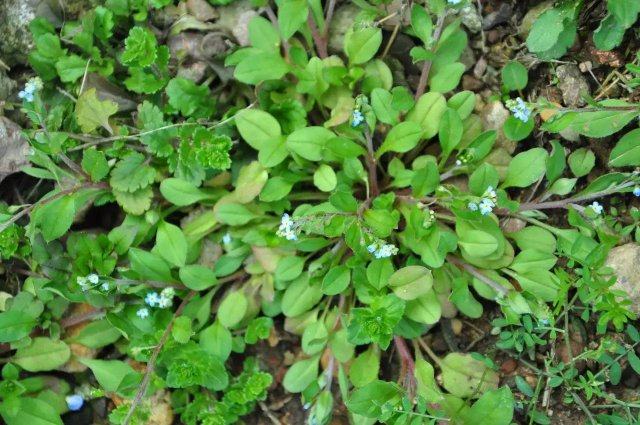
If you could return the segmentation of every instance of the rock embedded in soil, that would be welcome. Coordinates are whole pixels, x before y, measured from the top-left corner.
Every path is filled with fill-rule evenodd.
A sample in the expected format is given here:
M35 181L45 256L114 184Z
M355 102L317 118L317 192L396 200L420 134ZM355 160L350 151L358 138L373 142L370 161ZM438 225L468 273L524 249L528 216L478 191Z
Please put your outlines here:
M196 83L200 83L204 79L208 66L205 62L198 61L185 64L181 65L178 69L177 76L191 80Z
M253 18L259 14L252 8L251 2L247 0L240 0L232 3L223 7L216 8L216 12L219 16L218 20L214 23L227 34L232 34L238 43L242 46L246 46L250 44L248 30L248 25Z
M203 22L212 20L216 18L217 14L214 8L205 0L187 0L187 8L191 14L198 20Z
M462 54L459 60L465 67L465 72L470 70L476 65L477 61L473 49L471 49L467 44L467 46L462 53Z
M553 6L555 0L547 0L529 9L525 16L524 16L518 29L519 34L524 38L527 37L534 23L541 14L545 11Z
M635 314L640 314L640 275L639 271L640 257L640 245L632 242L612 249L607 258L605 265L613 269L617 278L616 283L612 286L611 290L621 290L626 292L631 303L629 307Z
M0 0L0 58L9 66L26 63L28 54L34 44L29 27L30 22L37 17L42 17L58 26L62 23L60 16L62 11L60 7L62 3L55 0ZM89 7L87 0L65 0L64 7L68 19L74 12L70 12L70 7L79 2L84 9Z
M460 10L460 15L463 25L472 33L478 33L482 30L483 22L482 18L474 5L470 4Z
M128 93L118 86L110 82L105 78L99 74L95 73L88 73L84 82L85 90L92 88L95 88L98 99L102 101L108 100L117 104L120 112L135 110L138 104L135 100L130 97Z
M36 16L36 10L40 1L38 0L3 0L0 4L0 54L9 66L18 63L25 63L27 58L27 53L33 48L33 41L28 26L29 22L33 20Z
M356 17L360 12L360 9L357 5L351 4L349 2L337 8L330 24L329 30L330 38L329 36L328 46L331 53L338 53L343 51L344 42L344 38L347 31L352 28L354 22Z
M166 391L159 391L151 398L150 403L151 407L150 412L150 416L147 422L147 425L170 425L173 423L174 415L171 405L170 394Z
M556 72L559 81L557 86L561 89L564 104L568 107L576 107L585 105L584 96L589 95L590 89L587 80L576 65L572 64L565 64L557 67Z
M12 121L4 117L0 117L0 182L9 175L18 171L23 167L29 164L28 158L29 148L28 143L21 133L22 129Z
M496 143L496 147L502 147L510 154L515 151L516 143L507 139L502 129L510 113L500 101L494 101L487 104L482 111L481 116L484 127L487 130L495 130L498 134Z
M17 90L17 83L12 79L8 77L4 70L0 69L0 102L8 100L11 96L15 94Z
M505 23L509 21L513 15L513 9L511 5L506 2L500 4L498 9L486 15L483 20L482 25L482 29L489 30L497 26Z

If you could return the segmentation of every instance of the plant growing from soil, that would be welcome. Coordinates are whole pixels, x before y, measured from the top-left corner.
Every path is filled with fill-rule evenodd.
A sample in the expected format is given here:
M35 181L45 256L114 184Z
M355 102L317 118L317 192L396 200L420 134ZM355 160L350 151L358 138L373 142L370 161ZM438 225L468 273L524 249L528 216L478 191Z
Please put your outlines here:
M550 398L581 412L589 423L620 424L638 420L638 404L612 392L626 375L640 373L633 301L616 286L620 278L607 258L615 246L640 240L640 211L629 205L640 197L640 104L632 97L600 99L584 95L585 106L565 105L544 95L527 96L531 73L523 60L503 61L497 90L486 97L461 87L470 37L462 24L477 5L467 0L414 2L297 0L237 2L175 2L168 0L108 0L57 26L40 17L29 24L35 45L28 58L34 74L16 94L13 104L24 118L29 165L21 170L37 184L20 202L4 203L0 209L0 255L6 277L19 283L0 302L0 348L3 354L0 414L7 424L56 424L106 399L108 422L115 424L172 423L201 424L257 423L259 415L273 423L294 423L278 417L276 397L292 393L306 424L321 425L341 417L353 424L470 424L551 423ZM562 2L539 15L526 39L526 47L542 61L560 57L574 44L582 2ZM598 49L610 50L620 45L639 12L634 2L608 0L608 14L593 37ZM418 71L408 82L399 63L389 57L399 36L412 40L404 66ZM244 34L222 35L220 22L227 11L243 15ZM458 344L462 319L487 324L467 347ZM491 101L509 115L495 128L478 114ZM566 140L611 140L604 167L591 145ZM195 76L193 63L203 63L209 72ZM268 347L282 347L278 357L268 357ZM472 349L489 338L492 342L480 352ZM207 51L207 39L218 44L215 53ZM627 67L638 76L637 57ZM447 348L435 347L440 334Z

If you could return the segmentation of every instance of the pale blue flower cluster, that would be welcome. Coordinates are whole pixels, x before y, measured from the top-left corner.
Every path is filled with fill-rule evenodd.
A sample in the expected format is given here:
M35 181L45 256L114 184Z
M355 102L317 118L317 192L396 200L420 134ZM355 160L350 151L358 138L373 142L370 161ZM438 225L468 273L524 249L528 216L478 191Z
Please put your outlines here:
M175 290L171 287L167 287L162 290L159 295L156 291L147 293L145 298L145 302L149 307L166 308L173 306L173 298L175 294ZM143 314L138 311L137 315ZM147 314L145 317L149 315Z
M483 196L479 203L471 202L468 204L468 208L472 211L480 211L481 215L486 215L490 214L497 203L497 195L493 187L489 186L483 195Z
M38 90L42 88L42 81L38 77L29 79L25 85L24 89L18 93L18 97L28 102L32 102L35 94Z
M149 314L149 309L145 307L141 307L143 308L138 309L136 313L136 314L139 318L144 319L148 317L150 313Z
M518 97L515 101L511 100L507 101L507 106L512 113L513 113L514 117L520 120L525 123L529 121L532 111L523 100L522 98Z
M391 244L387 244L383 241L379 240L367 246L368 252L374 255L376 259L386 258L390 257L398 253L398 249L395 245Z
M78 276L76 280L77 284L81 287L82 291L85 291L96 285L100 282L100 279L98 275L94 273L92 273L85 277L79 276ZM108 283L107 285L107 291L108 289Z
M223 235L222 240L223 244L228 245L231 243L232 239L230 233L227 232L227 233Z
M67 404L68 409L71 411L77 411L81 409L84 403L84 399L82 395L78 394L74 394L65 397L65 400Z
M364 116L360 110L354 110L352 114L351 126L353 127L357 127L364 122Z
M603 211L603 206L599 203L596 201L595 201L589 206L597 215L601 215Z
M281 223L276 233L278 236L286 238L287 240L294 241L298 239L299 227L293 219L288 215L290 214L284 213L281 219Z
M453 5L457 5L457 4L461 3L462 0L448 0L448 3Z
M640 186L636 186L633 191L633 193L636 197L640 197Z

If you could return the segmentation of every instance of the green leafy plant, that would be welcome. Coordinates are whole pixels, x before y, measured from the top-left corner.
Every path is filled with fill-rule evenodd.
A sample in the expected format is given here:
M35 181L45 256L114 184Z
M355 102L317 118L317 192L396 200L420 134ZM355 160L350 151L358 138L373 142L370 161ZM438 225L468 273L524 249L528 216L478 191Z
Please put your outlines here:
M567 0L560 2L555 6L546 10L538 16L531 29L526 41L529 50L545 60L561 58L574 43L577 33L579 15L584 5L583 0ZM640 12L640 6L637 2L626 0L606 0L606 7L607 14L593 34L593 41L598 50L609 51L619 46L622 42L626 31L632 27L637 20Z
M0 414L9 425L28 422L34 414L49 423L62 424L61 415L92 398L106 397L115 402L108 419L115 424L147 423L157 399L166 399L184 424L232 424L261 406L274 382L300 397L309 424L329 424L337 403L343 403L353 424L448 423L508 425L518 413L539 424L549 419L536 407L542 383L534 390L521 376L513 388L504 383L495 360L500 349L526 363L544 350L544 368L530 365L571 403L591 414L582 399L606 398L607 384L615 385L624 360L638 373L636 318L606 263L608 252L621 241L640 241L640 214L636 208L618 215L619 200L640 197L639 105L631 100L590 100L586 108L565 108L544 98L523 100L529 77L526 66L510 60L501 71L502 87L497 97L511 112L501 129L484 129L475 92L458 89L466 68L461 59L469 41L458 17L470 2L436 0L388 13L386 1L354 2L357 10L344 35L340 53L329 49L334 2L283 0L274 11L265 1L247 24L247 43L224 55L225 72L203 81L181 76L165 35L154 31L147 14L170 10L169 1L110 1L57 28L40 18L30 23L36 44L29 62L38 75L21 92L19 106L30 124L24 131L32 150L24 174L43 182L29 202L0 208L0 253L8 273L19 277L20 290L3 298L0 315L0 342L7 345L0 396ZM573 43L581 1L561 3L540 15L526 43L542 59L560 58ZM432 347L430 335L456 316L477 319L492 311L496 345L482 355L457 347L440 356ZM414 89L395 74L385 57L394 41L383 37L382 24L399 14L397 29L416 41L409 55L420 72ZM565 365L547 348L569 337L569 318L593 326L603 345L572 353ZM554 135L568 131L594 139L617 136L605 170L596 166L596 154L591 148L531 136L542 131ZM285 332L298 343L277 374L252 353ZM95 385L74 387L58 377L49 386L40 383L51 371L64 369L76 361ZM114 211L110 223L94 233L77 224L85 217ZM610 13L618 26L632 25L632 10L610 0ZM134 99L128 107L103 93L106 84ZM190 15L173 32L209 27ZM589 359L610 372L579 371L576 363ZM625 342L613 343L607 332L626 332ZM514 394L516 390L532 399L526 410ZM394 350L400 368L384 370Z

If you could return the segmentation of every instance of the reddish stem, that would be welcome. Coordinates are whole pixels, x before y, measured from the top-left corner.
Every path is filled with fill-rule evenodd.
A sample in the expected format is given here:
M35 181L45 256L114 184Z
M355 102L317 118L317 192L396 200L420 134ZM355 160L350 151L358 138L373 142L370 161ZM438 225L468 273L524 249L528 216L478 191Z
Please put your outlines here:
M409 398L413 399L416 387L415 372L415 363L412 355L404 339L400 336L394 336L394 343L401 361L401 365L404 376L404 384L408 391Z

